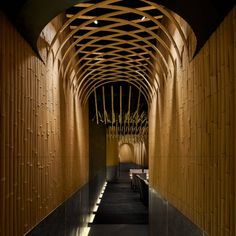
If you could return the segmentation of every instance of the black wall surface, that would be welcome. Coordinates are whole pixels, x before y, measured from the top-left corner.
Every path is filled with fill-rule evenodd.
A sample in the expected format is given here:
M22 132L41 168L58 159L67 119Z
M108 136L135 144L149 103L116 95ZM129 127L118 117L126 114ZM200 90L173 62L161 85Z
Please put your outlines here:
M149 189L149 216L150 236L207 236L207 234L201 229L192 222L184 215L179 211L170 203L164 199L159 193L152 189Z
M18 29L25 38L31 45L35 52L37 53L37 40L42 30L53 18L78 2L89 2L89 0L13 0L4 0L0 2L0 7L7 13ZM156 3L160 4L177 13L189 23L197 38L197 53L205 43L209 37L214 31L230 10L235 5L236 1L234 0L193 0L189 1L185 0L155 0Z
M87 184L81 188L62 204L57 208L42 221L34 228L30 232L25 235L30 236L40 236L67 235L74 236L82 234L82 228L86 223L87 216L89 212L89 188Z
M89 126L89 195L90 209L92 208L97 198L106 179L106 130L105 126L101 125L98 125L94 122L90 121Z

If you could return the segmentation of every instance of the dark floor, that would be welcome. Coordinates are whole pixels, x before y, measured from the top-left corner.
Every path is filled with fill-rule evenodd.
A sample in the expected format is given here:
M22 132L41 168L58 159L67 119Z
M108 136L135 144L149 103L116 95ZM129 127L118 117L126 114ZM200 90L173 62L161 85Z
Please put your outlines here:
M121 171L119 177L117 181L108 183L104 194L93 222L94 223L90 224L91 227L89 235L92 236L116 236L120 235L125 236L133 236L131 235L140 236L144 236L148 235L148 209L140 200L139 193L133 191L130 186L129 176L128 171Z

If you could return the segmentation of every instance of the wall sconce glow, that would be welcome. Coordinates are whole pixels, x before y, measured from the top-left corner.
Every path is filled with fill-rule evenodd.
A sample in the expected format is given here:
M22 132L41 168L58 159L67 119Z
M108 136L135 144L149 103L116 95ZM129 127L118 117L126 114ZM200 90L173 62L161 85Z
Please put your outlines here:
M141 20L142 21L146 20L145 19L145 16L143 16Z
M98 22L96 19L94 22L97 26Z

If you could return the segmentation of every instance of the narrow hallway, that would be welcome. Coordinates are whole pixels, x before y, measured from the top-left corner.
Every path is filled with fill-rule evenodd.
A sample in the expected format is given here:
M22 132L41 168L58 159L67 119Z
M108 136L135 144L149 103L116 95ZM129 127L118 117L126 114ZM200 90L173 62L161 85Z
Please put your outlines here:
M103 195L94 219L92 223L89 224L90 228L89 236L106 236L110 235L114 236L125 235L145 236L148 235L149 222L148 207L143 204L140 199L140 192L132 190L128 170L122 171L118 179L114 181L108 182Z
M236 52L236 0L77 0L0 0L0 236L87 236L90 229L90 236L134 236L236 236ZM123 166L126 162L146 170L135 175L131 185L128 176L131 166ZM98 202L106 182L107 186L102 201ZM143 186L144 191L136 192L134 186ZM144 173L148 173L148 179L141 179Z

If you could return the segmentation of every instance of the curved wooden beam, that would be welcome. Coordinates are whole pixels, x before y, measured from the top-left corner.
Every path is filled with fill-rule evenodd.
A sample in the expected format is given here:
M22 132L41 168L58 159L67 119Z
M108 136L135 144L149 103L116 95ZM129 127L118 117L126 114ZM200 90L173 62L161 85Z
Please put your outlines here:
M109 40L117 42L120 44L122 44L124 43L132 45L134 47L138 47L146 53L151 57L152 57L155 62L157 63L161 70L164 75L166 75L166 73L164 69L160 63L159 65L159 60L156 59L158 58L155 58L153 54L152 54L145 48L140 48L140 45L132 42L118 39L115 38L115 39L112 38ZM99 39L95 39L93 40L88 44L87 44L83 47L79 49L74 53L77 54L78 54L80 50L84 49L86 47L91 46L94 42L94 41L96 42L101 39L102 40L107 40L107 36L105 36ZM72 80L74 80L74 77L78 75L77 74L85 68L86 64L87 63L83 63L82 67L81 65L80 67L74 76ZM150 62L150 60L146 59L146 63L154 70L152 71L156 71L158 70L154 67L153 63ZM74 67L77 67L83 60L84 59L88 57L88 55L86 55L79 60L78 60ZM95 52L98 50L94 50ZM140 58L144 58L142 57L140 56ZM108 48L110 46L109 44ZM105 46L104 48L106 48ZM92 62L92 59L91 60Z
M89 36L98 32L101 31L116 32L121 34L120 37L123 34L128 35L141 41L142 41L151 47L161 58L163 62L167 69L168 71L168 63L167 63L165 58L161 51L154 45L148 41L144 38L140 37L140 36L135 34L132 32L127 32L122 30L114 29L113 28L117 27L122 26L126 23L129 23L129 21L114 18L118 23L110 24L99 28L93 31L89 31L89 32L83 35L79 38L72 44L66 49L62 58L62 62L63 62L65 58L69 53L70 50L78 43ZM174 67L175 65L174 59L169 49L168 50L170 57ZM146 28L139 25L140 29L144 29ZM79 28L78 28L74 30L75 32L79 31ZM113 35L109 35L108 38L112 36ZM166 46L165 44L166 48L168 48L167 44ZM59 50L59 48L56 54L56 56ZM68 36L67 38L68 38L72 36ZM119 23L120 21L123 23ZM137 25L138 24L135 24L133 25ZM154 36L155 34L151 35ZM113 17L112 20L113 21Z
M138 8L131 8L114 4L122 0L107 0L96 4L89 3L87 7L76 14L71 16L62 27L59 33L54 37L50 46L51 51L54 44L62 32L68 27L72 29L70 33L65 37L62 44L56 49L55 58L57 58L59 52L63 49L63 54L59 70L61 71L63 63L68 57L68 62L64 71L65 78L69 72L69 79L73 71L72 79L67 82L76 87L75 91L78 92L80 97L85 95L83 91L87 91L88 87L98 83L93 81L103 80L110 76L115 76L120 81L119 75L125 76L133 79L132 73L140 73L135 78L139 84L145 87L151 95L160 89L160 76L167 77L166 72L172 74L167 58L172 62L174 71L176 66L176 61L170 48L172 44L174 48L179 62L182 63L181 54L176 43L167 28L153 16L146 12L153 9L158 10L172 22L176 27L183 40L185 46L187 47L187 42L182 30L175 18L169 11L158 5L148 0L140 0L148 5L147 6ZM153 29L144 27L141 23L142 19L137 19L131 21L117 17L126 13L131 12L142 18L153 22L155 25ZM109 9L112 12L97 16L88 16L84 15L97 8ZM88 32L75 39L73 43L64 48L69 40L78 32L84 29L88 30ZM96 28L90 26L95 20L100 21L112 22L109 24ZM153 32L158 28L161 30L169 41L169 45L161 37ZM77 27L70 26L73 21L80 18L86 20ZM134 29L128 32L118 28L128 24ZM111 41L111 45L104 45L94 46L101 40ZM72 65L72 61L77 57L80 52L86 53L76 63ZM92 36L101 31L107 31L108 35L101 37ZM109 54L109 58L105 59L106 65L103 61L95 62L102 59L100 53L105 56ZM148 40L155 39L161 47L161 49ZM129 58L130 62L124 61L124 56L120 53L124 51L127 53L126 59ZM126 41L119 38L127 34L131 39ZM72 50L78 43L81 47L74 52L70 56ZM132 48L122 48L123 43L134 46ZM127 70L122 72L120 64L125 64ZM88 38L93 38L85 44L79 43ZM134 50L142 49L143 54L141 55ZM143 32L150 36L144 37L139 36ZM108 74L104 71L107 67L112 72ZM85 49L93 46L95 49L91 51ZM148 66L144 65L139 60L143 60ZM109 48L109 51L103 52L100 51ZM144 57L145 53L151 59ZM143 45L136 43L140 41ZM80 62L84 62L81 67ZM135 57L139 59L131 59ZM156 62L158 66L154 66ZM142 73L138 72L142 69ZM153 75L158 74L158 77Z
M66 75L71 63L73 62L75 58L81 51L81 50L85 50L86 47L95 47L95 48L92 53L96 53L100 51L105 49L110 48L114 49L112 52L112 50L108 52L104 53L102 52L103 55L108 55L112 53L112 54L120 51L124 51L129 52L129 55L126 56L129 57L133 55L140 58L145 59L146 62L150 64L151 67L152 63L145 57L141 55L146 54L147 54L147 52L139 53L138 54L134 51L132 50L139 49L140 49L140 45L134 46L130 48L122 48L117 46L124 44L129 44L128 42L124 41L120 42L120 41L118 38L117 41L118 42L107 45L102 45L94 46L94 44L85 44L80 46L84 49L78 48L72 57L71 55L65 69L64 75ZM80 57L75 66L77 66L82 60L86 59L89 55L90 54L85 54L84 56ZM84 66L84 64L80 66ZM92 60L91 58L90 60ZM60 69L59 70L60 72Z
M93 68L94 64L93 65L89 65L91 66L85 70L80 75L78 79L77 77L77 81L79 82L77 86L79 87L77 88L81 88L81 84L82 84L84 80L86 80L88 76L94 72L95 71L91 71ZM107 67L111 67L113 66L117 68L119 68L115 65L117 65L125 63L120 61L125 57L121 57L120 55L120 57L116 59L116 58L109 59L109 61L115 62L111 65L103 65L102 63L103 68ZM153 80L152 79L150 80L152 84L148 85L151 87L149 88L154 88L154 91L157 92L157 89L155 85ZM146 72L144 75L144 78L149 78L149 76ZM132 66L133 66L132 63L128 63L127 67ZM74 75L73 79L74 81L74 77L78 74L78 70ZM161 79L161 77L157 70L156 73ZM100 67L95 68L98 70L99 70L103 69ZM159 81L156 81L158 79L154 78L155 81L159 84ZM144 80L149 84L149 80L147 79ZM70 83L74 83L73 81ZM142 63L141 66L143 67ZM139 67L136 68L139 69ZM91 69L90 72L89 69L90 69ZM151 72L150 69L149 72ZM87 73L88 70L89 72ZM140 69L142 69L141 67ZM121 60L118 60L119 59Z
M122 36L124 35L128 35L143 42L147 45L151 47L160 57L168 72L169 71L171 73L167 62L166 59L163 54L158 48L148 41L138 35L129 32L123 31L125 30L114 29L111 27L117 26L115 27L122 26L122 24L120 23L114 23L116 24L109 25L102 27L101 28L102 31L106 31L118 33L118 35ZM64 53L64 57L62 59L62 63L65 57L74 46L81 41L86 38L86 37L96 33L101 30L94 30L96 31L91 31L77 39L74 43L69 46ZM157 60L156 55L155 55L151 53L140 45L140 46L143 50L147 51L154 61L156 61ZM105 37L108 39L112 39L114 36L114 35L110 35ZM99 37L98 39L94 39L92 43L91 41L90 44L90 45L94 42L96 42L100 40ZM172 60L174 60L172 56L171 60L173 64L174 67L175 65L175 61Z
M152 73L152 72L149 67L146 66L142 63L139 61L144 61L151 67L153 67L152 63L150 63L150 62L146 57L142 56L144 53L147 54L146 52L137 54L137 53L131 50L127 49L123 50L129 53L129 55L125 56L118 55L121 50L121 48L109 45L105 47L102 48L114 48L114 50L106 53L102 53L102 55L103 57L108 55L109 56L113 56L112 59L117 59L119 58L123 60L126 59L128 59L134 63L141 66L142 67ZM80 58L75 65L75 67L81 63L83 60L83 62L79 69L81 71L83 71L83 69L89 69L90 63L95 61L95 60L100 58L100 56L98 55L93 58L90 59L86 58L90 55L89 54L85 54L85 56ZM93 53L99 51L99 47L98 49L94 50L93 49ZM140 59L132 59L134 56L138 58ZM64 75L66 76L66 72L67 72L65 69ZM94 66L97 64L93 63L93 67ZM84 63L85 59L87 61ZM133 49L135 49L134 47ZM69 62L68 63L69 65Z
M149 96L154 94L152 90L153 88L145 84L143 80L138 79L138 77L133 75L134 74L126 73L126 75L119 75L122 74L118 71L113 70L113 72L108 74L104 75L102 71L92 76L91 75L91 80L89 77L88 83L85 84L85 86L79 88L78 86L76 89L78 92L79 97L83 98L84 91L86 91L86 88L91 87L92 87L92 83L95 81L104 80L104 78L109 77L115 78L113 79L116 80L116 78L121 76L121 77L125 78L126 76L128 80L131 80L130 78L134 78L132 80L135 80L141 88L142 88L148 92ZM97 79L93 78L96 76L99 76L99 78ZM140 75L137 71L136 73ZM98 75L102 74L101 76ZM130 71L133 72L135 71Z
M92 65L88 68L82 73L80 75L77 79L78 83L78 87L80 87L80 83L81 85L85 79L86 81L87 76L91 75L89 74L103 69L106 69L107 67L114 68L118 68L122 69L123 67L118 66L121 64L125 64L127 65L126 68L132 68L132 67L136 69L135 71L142 70L144 69L138 67L138 66L131 64L133 63L123 61L123 62L118 59L122 59L124 57L118 57L115 59L113 58L106 61L112 62L112 65L101 65L100 67L94 68L93 69L94 65ZM149 78L149 76L146 72L142 72L144 73L144 75L141 73L143 76ZM148 79L144 79L147 81L148 85L149 83ZM91 69L90 70L90 71L87 70ZM132 71L131 69L130 71Z
M124 6L108 5L105 4L98 7L103 8L115 10L119 10L118 12L114 12L102 15L89 20L84 23L80 25L81 28L92 23L93 23L93 21L102 19L106 17L109 18L116 15L125 14L128 12L132 12L143 17L146 17L151 20L162 29L162 30L170 40L172 44L173 44L176 51L178 57L181 63L182 63L181 56L177 46L172 36L164 26L156 19L152 16L148 14L144 11L141 11L137 9L133 8L123 7ZM58 52L64 45L69 39L72 35L76 33L79 29L75 29L69 34L68 35L57 51L55 55L57 56ZM74 17L77 16L82 15L81 13L82 11L73 16L75 20L78 17ZM70 23L73 22L72 18L71 20L70 18ZM131 20L130 23L132 22L133 23ZM138 24L137 24L137 25L141 26Z
M138 79L138 75L136 76L129 73L130 74L125 74L113 71L114 72L106 75L103 74L96 79L96 75L93 76L93 79L89 80L84 86L83 84L83 89L85 90L92 85L94 81L101 80L103 80L107 78L107 77L112 78L110 77L114 78L114 80L118 77L129 78L127 79L132 78L131 80L135 80L140 87L144 89L144 90L149 92L151 98L151 95L152 97L154 93L153 88L150 88L150 86L146 85L144 81L140 79ZM79 92L83 90L81 89L77 89L79 88L75 89L78 90L79 96L82 97L83 93L84 92ZM138 71L137 74L139 74ZM99 75L99 72L98 73Z
M83 88L81 87L85 80L85 83L92 78L91 75L91 74L99 72L106 73L107 68L110 71L115 70L119 70L121 74L122 73L134 72L135 73L139 71L142 71L142 69L136 66L129 63L121 62L119 60L115 60L113 59L108 61L115 62L111 65L104 65L100 67L94 68L92 68L92 66L90 71L86 70L83 74L82 73L79 79L78 77L78 88ZM150 87L152 87L148 80L148 73L147 75L144 71L143 73L139 72L142 77ZM126 71L122 71L123 67L124 66L120 66L120 64L126 64ZM89 76L89 79L86 78ZM135 69L132 69L133 68Z
M82 101L82 105L85 105L87 102L90 96L93 91L94 88L96 88L96 89L106 84L110 83L123 82L127 82L127 83L132 85L138 89L143 95L148 105L151 102L150 97L149 99L148 94L145 94L144 91L141 90L139 86L134 83L132 82L134 81L128 81L123 79L119 79L115 81L114 80L98 81L101 83L96 85L98 86L89 89L84 97Z
M96 4L90 5L92 6L87 7L76 14L73 17L66 21L60 29L61 30L58 30L53 39L49 47L49 51L51 51L56 41L64 31L70 24L71 23L80 16L84 15L84 14L97 8L102 6L109 5L109 4L122 1L123 0L107 0ZM95 21L95 18L94 19Z
M141 0L141 1L146 3L152 6L153 6L165 15L176 27L180 35L187 50L188 50L188 45L187 40L179 24L172 14L171 14L169 10L168 10L164 7L160 5L150 1L146 0Z

